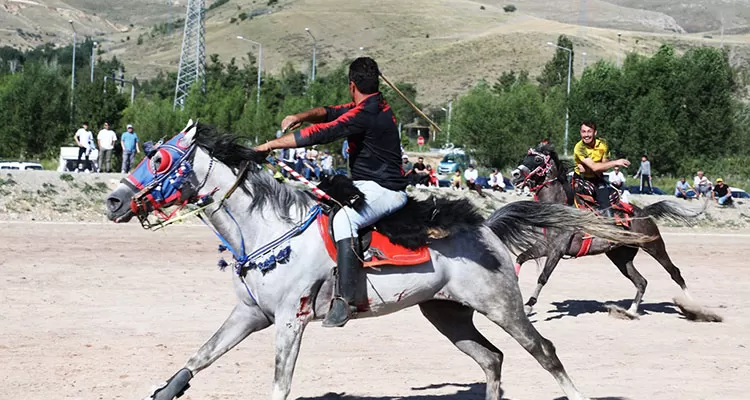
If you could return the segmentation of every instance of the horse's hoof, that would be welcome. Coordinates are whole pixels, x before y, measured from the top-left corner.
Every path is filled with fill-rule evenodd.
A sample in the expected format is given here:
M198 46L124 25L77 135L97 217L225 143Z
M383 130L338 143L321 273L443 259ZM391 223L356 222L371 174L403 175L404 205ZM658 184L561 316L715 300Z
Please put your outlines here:
M607 305L608 311L610 316L617 319L632 320L637 320L641 317L637 313L630 310L627 310L621 307L614 305Z
M533 313L533 306L528 305L524 305L524 310L527 316L531 316Z

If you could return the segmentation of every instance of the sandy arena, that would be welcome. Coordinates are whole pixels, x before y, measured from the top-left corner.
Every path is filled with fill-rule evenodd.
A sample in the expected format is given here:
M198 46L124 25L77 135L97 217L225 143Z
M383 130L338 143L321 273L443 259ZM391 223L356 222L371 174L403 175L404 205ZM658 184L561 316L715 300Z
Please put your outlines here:
M142 399L154 384L171 376L218 327L235 303L229 273L217 270L216 238L202 226L178 226L157 233L145 232L136 224L18 222L0 222L0 366L0 399ZM663 269L641 252L635 264L649 281L640 321L626 321L609 318L604 303L619 300L626 307L636 290L603 255L562 262L543 292L532 320L537 328L556 345L560 357L577 386L591 398L667 400L682 399L747 399L750 393L750 287L749 283L750 231L669 230L665 237L671 256L682 271L695 299L725 317L724 323L696 323L685 320L670 302L680 291ZM414 309L377 319L354 321L343 329L323 329L317 321L306 332L292 390L292 398L317 399L351 399L467 400L484 398L484 374L472 360L458 351ZM274 356L274 329L254 334L204 372L197 375L183 399L261 399L270 397ZM479 315L476 319L479 329L505 353L503 387L507 399L562 399L562 393L552 377L501 329ZM521 273L521 285L526 297L536 281L536 265L527 263Z

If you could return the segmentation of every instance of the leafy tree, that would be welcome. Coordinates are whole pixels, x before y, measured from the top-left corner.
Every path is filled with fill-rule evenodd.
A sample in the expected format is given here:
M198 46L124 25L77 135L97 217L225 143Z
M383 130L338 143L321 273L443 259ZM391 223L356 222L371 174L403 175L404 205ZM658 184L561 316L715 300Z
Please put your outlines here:
M558 47L554 56L550 61L546 63L541 74L537 79L543 91L547 91L549 88L560 85L567 85L568 70L569 64L569 52ZM574 75L575 55L572 41L566 35L559 35L557 42L557 46L569 49L573 51L570 55L571 61L571 79Z

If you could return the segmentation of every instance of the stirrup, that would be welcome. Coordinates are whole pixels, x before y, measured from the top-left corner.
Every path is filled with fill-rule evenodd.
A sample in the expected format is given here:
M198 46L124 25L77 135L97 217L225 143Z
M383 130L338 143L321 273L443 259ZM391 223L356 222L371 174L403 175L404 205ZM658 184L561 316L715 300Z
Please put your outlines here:
M329 310L322 323L322 327L343 327L348 322L351 317L351 307L343 297L337 296L332 298Z

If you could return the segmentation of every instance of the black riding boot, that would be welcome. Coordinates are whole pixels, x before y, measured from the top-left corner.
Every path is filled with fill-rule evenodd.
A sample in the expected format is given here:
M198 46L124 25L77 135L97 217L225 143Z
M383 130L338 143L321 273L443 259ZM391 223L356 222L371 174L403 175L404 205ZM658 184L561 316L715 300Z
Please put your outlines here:
M596 196L596 200L598 204L601 215L607 217L613 217L610 201L610 190L608 184L598 184L597 187Z
M322 324L325 327L343 327L350 318L353 311L356 311L355 301L359 270L361 267L358 242L358 238L348 238L337 241L336 245L337 249L337 262L338 266L337 279L337 290L332 300L330 309L325 318Z

